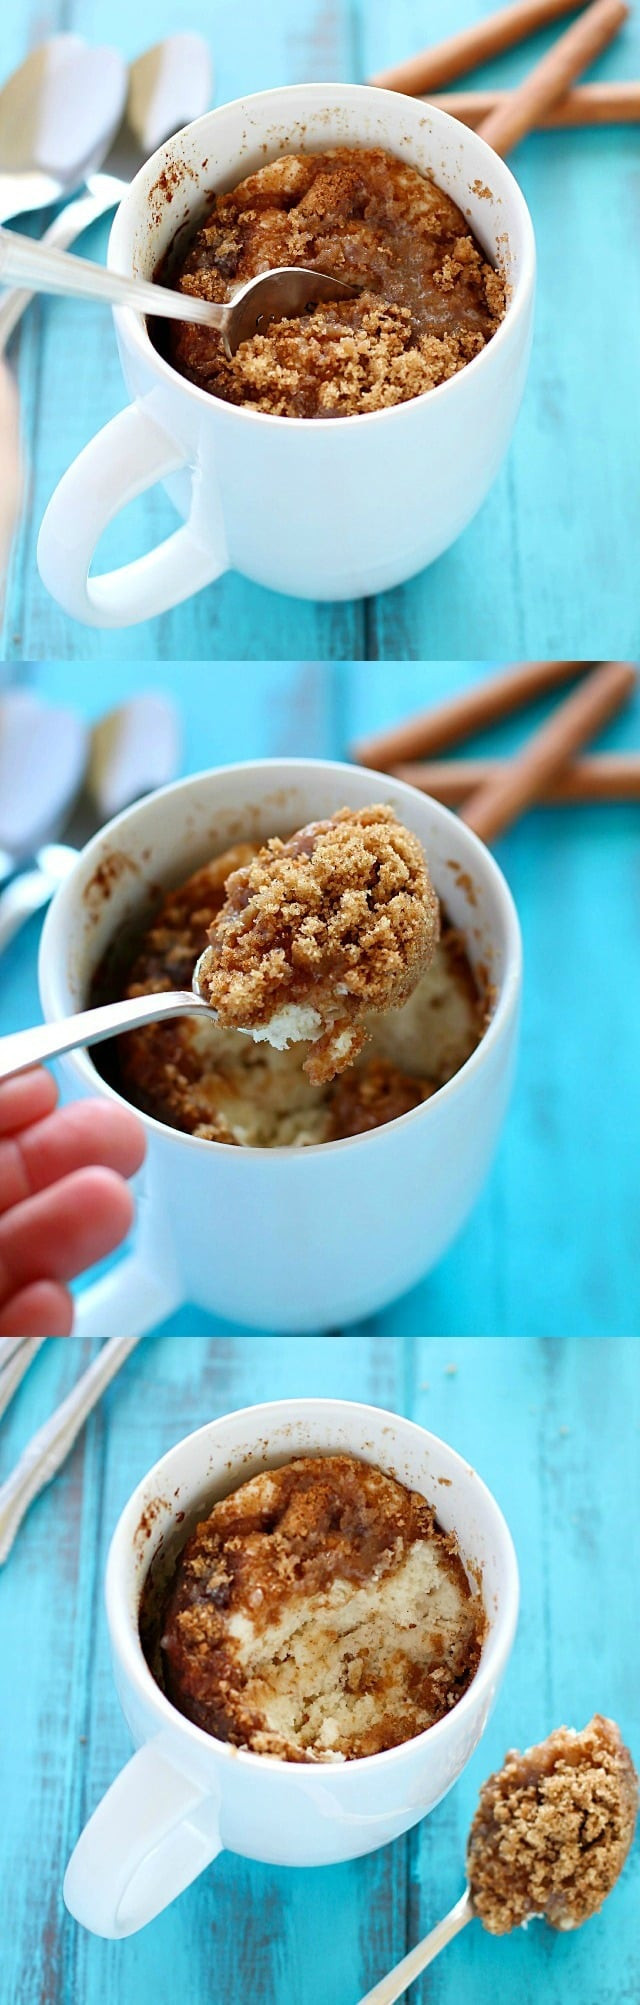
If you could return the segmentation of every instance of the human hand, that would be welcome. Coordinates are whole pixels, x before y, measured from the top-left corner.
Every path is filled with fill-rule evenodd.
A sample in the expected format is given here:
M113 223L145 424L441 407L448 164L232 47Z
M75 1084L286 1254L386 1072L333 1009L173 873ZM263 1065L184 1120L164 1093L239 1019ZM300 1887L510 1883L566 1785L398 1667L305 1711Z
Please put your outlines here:
M86 1099L58 1109L56 1083L48 1072L38 1069L0 1084L0 1336L61 1336L71 1334L74 1308L66 1282L113 1250L127 1234L133 1219L133 1200L124 1180L140 1167L145 1151L143 1128L134 1113L111 1103Z

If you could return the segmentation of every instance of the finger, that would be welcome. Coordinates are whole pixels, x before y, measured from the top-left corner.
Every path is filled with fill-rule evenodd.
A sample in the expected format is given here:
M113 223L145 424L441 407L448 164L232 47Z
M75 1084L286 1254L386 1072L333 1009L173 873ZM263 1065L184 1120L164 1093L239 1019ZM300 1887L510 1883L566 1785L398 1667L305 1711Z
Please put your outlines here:
M58 1094L53 1076L41 1067L0 1084L0 1136L15 1133L32 1122L36 1122L50 1114L57 1104Z
M78 1171L0 1217L0 1302L4 1304L10 1296L33 1281L43 1279L65 1282L111 1252L125 1236L132 1223L134 1209L129 1187L112 1170L93 1167Z
M0 1336L25 1337L62 1337L71 1334L73 1322L73 1305L71 1296L63 1286L45 1281L38 1281L19 1291L0 1311Z
M13 1137L0 1142L0 1215L50 1185L91 1164L100 1164L126 1178L138 1171L144 1156L145 1142L141 1123L130 1110L97 1101L80 1101L62 1108Z

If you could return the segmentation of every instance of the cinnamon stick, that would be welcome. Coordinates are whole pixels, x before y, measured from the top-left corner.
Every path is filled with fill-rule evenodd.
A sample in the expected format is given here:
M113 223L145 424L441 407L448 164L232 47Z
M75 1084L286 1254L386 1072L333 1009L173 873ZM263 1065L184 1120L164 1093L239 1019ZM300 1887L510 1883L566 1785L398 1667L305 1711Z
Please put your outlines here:
M516 757L496 776L489 779L473 793L462 809L461 819L487 843L491 843L532 804L536 802L574 754L630 697L636 686L636 672L631 664L624 662L607 662L594 669L556 709L539 730L532 734Z
M593 4L554 42L553 46L510 95L508 101L489 114L479 128L482 137L502 158L537 125L544 114L566 91L571 84L612 41L630 12L624 0L593 0Z
M420 95L439 88L523 40L533 33L575 11L581 0L515 0L515 4L509 5L441 42L410 57L406 61L370 78L369 84L412 95Z
M539 118L538 125L544 129L567 129L640 122L640 80L628 82L607 82L579 85L567 92ZM473 129L479 129L489 114L503 107L511 99L512 91L479 89L446 93L430 97L429 101L437 108L448 112Z
M532 661L506 668L425 711L368 738L361 739L352 747L350 756L357 763L382 771L389 771L393 765L438 753L490 726L571 679L588 671L594 665L588 661Z
M552 806L591 803L617 803L640 800L640 753L610 753L592 755L571 761L546 788L539 798L539 805ZM404 764L393 767L393 776L451 807L459 807L476 791L505 772L511 762L492 758L457 759Z

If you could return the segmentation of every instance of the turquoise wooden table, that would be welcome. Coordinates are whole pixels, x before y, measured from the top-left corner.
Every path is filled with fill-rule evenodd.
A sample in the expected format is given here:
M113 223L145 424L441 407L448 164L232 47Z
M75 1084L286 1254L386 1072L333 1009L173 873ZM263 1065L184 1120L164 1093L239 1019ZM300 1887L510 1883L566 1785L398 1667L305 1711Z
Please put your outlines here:
M638 1567L640 1352L634 1342L395 1340L372 1335L342 1341L305 1339L147 1340L103 1401L60 1479L32 1509L0 1580L0 1761L1 1767L0 1876L1 2005L237 2005L351 2005L443 1915L462 1892L465 1837L480 1782L511 1745L527 1745L561 1722L582 1726L596 1709L617 1718L637 1763L640 1759L640 1696L637 1677ZM121 1508L142 1474L173 1442L210 1418L254 1401L320 1394L363 1400L408 1414L468 1456L494 1491L512 1527L521 1572L521 1613L514 1653L486 1737L456 1787L422 1827L374 1855L330 1870L282 1871L225 1855L155 1923L124 1943L107 1943L85 1934L65 1913L60 1895L64 1865L84 1821L131 1750L109 1668L102 1585L108 1543ZM557 1935L540 1923L499 1941L474 1924L449 1948L410 1994L419 2005L527 2005L633 2005L638 1997L638 1849L603 1912L575 1934ZM25 1441L89 1359L87 1345L57 1339L38 1359L0 1430L0 1480Z
M471 1220L451 1251L424 1283L376 1319L373 1328L385 1335L608 1335L640 1334L637 1258L637 1137L640 1127L637 1003L640 962L640 922L635 884L640 809L618 805L539 812L524 819L496 848L520 911L525 947L525 1001L521 1054L515 1092L492 1174ZM227 664L218 673L205 664L156 668L152 682L176 696L184 719L184 771L255 756L345 756L353 739L487 673L487 664L439 662L426 665ZM138 668L124 662L94 671L59 663L21 671L50 700L72 702L92 717L150 678ZM39 925L34 921L0 962L0 1024L8 1030L38 1019L36 960ZM640 747L640 699L609 728L604 744ZM167 1326L174 1333L212 1333L227 1327L187 1305ZM524 726L516 720L484 741L498 752L515 743Z
M540 266L536 337L530 378L514 442L492 494L456 547L414 581L373 601L321 606L277 596L232 575L167 616L130 630L124 645L130 658L396 658L625 654L638 651L637 539L640 479L636 333L640 312L640 248L635 209L639 150L637 127L531 136L513 160L535 222ZM59 611L40 585L35 562L36 539L44 508L61 474L88 439L126 400L107 310L50 301L31 310L15 349L31 475L25 522L17 541L6 610L4 647L10 658L120 660L123 635L78 627ZM490 10L486 0L399 0L276 0L267 8L258 0L191 0L179 23L203 32L216 60L216 103L287 82L364 79ZM120 45L129 57L177 25L175 0L16 0L0 24L0 76L21 60L28 43L61 26ZM175 522L168 500L157 489L125 513L104 539L104 562L123 562L158 540ZM640 76L640 19L637 9L613 48L599 60L599 78ZM511 84L547 45L542 37L478 72L476 81ZM88 232L81 247L88 256L104 258L108 226Z

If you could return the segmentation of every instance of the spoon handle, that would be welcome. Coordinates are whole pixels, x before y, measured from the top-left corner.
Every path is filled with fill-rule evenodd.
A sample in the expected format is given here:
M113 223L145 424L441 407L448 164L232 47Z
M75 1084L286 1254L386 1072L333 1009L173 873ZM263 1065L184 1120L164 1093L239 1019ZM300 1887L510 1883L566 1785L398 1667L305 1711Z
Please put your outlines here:
M143 280L120 275L98 264L0 227L0 284L19 282L39 292L107 301L113 305L124 305L147 315L180 320L225 330L229 307L176 292Z
M39 241L46 246L65 249L95 221L118 204L118 183L116 179L104 176L104 192L100 194L87 191L67 203L54 218ZM32 291L20 288L9 291L0 302L0 354L4 353L23 315L34 296ZM124 194L126 184L120 182L120 193Z
M54 880L48 877L45 871L37 868L21 872L0 890L0 956L4 952L26 921L50 901L56 888Z
M53 1059L79 1046L89 1046L115 1035L152 1022L166 1020L187 1014L204 1014L215 1021L215 1013L203 999L188 991L172 991L167 993L148 994L87 1010L50 1024L46 1024L9 1034L0 1039L0 1079L8 1078L47 1060Z
M139 1341L139 1337L113 1337L103 1345L65 1399L27 1444L14 1469L0 1488L0 1567L5 1563L17 1533L30 1505L62 1467L90 1413Z
M412 1950L360 2001L360 2005L394 2005L416 1978L435 1958L474 1916L468 1887L460 1900L423 1940Z

